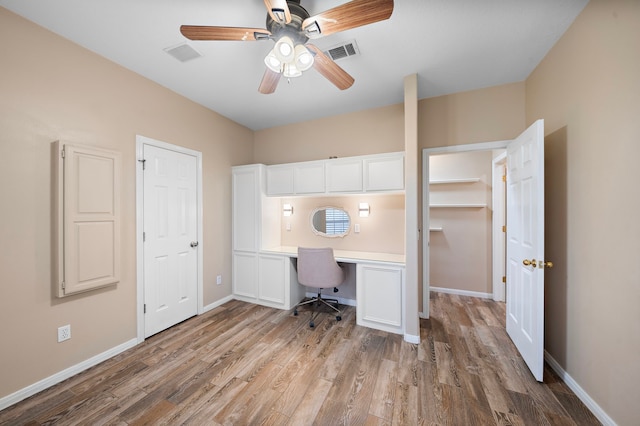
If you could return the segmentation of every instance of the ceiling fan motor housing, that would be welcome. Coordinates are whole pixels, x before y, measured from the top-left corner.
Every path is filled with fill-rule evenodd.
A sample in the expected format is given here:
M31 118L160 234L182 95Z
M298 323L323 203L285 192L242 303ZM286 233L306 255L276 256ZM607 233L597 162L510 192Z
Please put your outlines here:
M267 14L266 23L267 28L272 35L274 40L278 40L283 36L288 36L293 40L294 44L305 44L308 40L308 38L302 30L302 22L311 15L300 5L300 0L288 0L287 2L292 20L286 24L281 24L273 19L269 14Z

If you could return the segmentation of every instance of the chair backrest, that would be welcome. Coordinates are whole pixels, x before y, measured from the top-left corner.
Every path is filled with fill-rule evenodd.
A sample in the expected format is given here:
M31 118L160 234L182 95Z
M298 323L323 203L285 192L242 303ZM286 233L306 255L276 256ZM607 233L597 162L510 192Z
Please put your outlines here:
M345 276L343 268L340 267L335 260L332 248L307 248L299 247L297 264L298 282L305 286L320 288L328 288L335 287L343 283Z

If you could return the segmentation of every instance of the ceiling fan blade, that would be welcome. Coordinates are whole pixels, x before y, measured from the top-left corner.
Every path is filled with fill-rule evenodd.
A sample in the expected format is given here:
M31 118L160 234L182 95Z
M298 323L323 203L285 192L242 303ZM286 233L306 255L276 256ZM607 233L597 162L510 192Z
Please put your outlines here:
M309 44L305 46L315 54L313 67L322 75L342 91L352 86L354 82L354 78L339 66L330 58L321 51L320 49L313 45Z
M315 38L388 19L392 14L394 6L393 0L354 0L303 20L302 28L308 38Z
M281 24L291 23L291 16L289 8L286 0L264 0L264 2L269 14L273 20Z
M263 94L269 94L274 93L279 82L281 75L280 73L275 72L268 68L266 68L264 75L259 87L259 92Z
M254 28L232 27L183 25L182 25L180 28L181 33L187 38L191 40L205 40L228 41L251 41L269 39L272 35L267 29Z

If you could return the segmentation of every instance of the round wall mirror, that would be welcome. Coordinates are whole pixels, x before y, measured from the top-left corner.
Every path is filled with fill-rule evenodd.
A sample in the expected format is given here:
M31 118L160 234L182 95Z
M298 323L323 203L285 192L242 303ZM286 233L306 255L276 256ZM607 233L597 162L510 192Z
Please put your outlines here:
M317 235L327 237L343 237L348 234L350 227L350 218L348 213L343 209L335 207L321 207L313 210L311 217L311 225L313 232Z

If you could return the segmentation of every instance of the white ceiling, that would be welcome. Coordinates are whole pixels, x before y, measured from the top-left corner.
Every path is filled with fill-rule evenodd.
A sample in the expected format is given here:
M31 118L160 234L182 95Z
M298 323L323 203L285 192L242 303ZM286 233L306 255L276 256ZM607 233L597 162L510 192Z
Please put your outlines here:
M251 129L256 130L403 102L403 77L417 73L420 99L524 80L566 30L589 0L396 0L392 17L388 20L313 40L313 44L324 49L355 39L361 56L337 60L338 64L355 78L354 86L342 92L312 69L292 81L281 80L274 95L262 95L257 90L264 71L263 58L273 46L272 41L188 41L179 32L180 24L248 27L265 28L266 11L262 0L0 0L0 5L48 29ZM204 56L182 63L162 50L187 42ZM346 0L302 0L301 4L313 15L346 2Z

